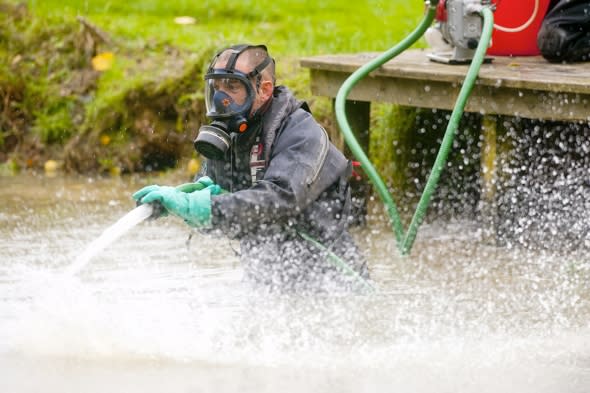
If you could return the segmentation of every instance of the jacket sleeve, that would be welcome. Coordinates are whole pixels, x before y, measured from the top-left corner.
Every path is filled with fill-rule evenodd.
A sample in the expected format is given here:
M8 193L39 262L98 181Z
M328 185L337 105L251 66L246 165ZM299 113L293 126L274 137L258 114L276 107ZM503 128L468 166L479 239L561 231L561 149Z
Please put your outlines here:
M234 238L262 228L271 223L287 223L289 219L300 214L325 191L338 180L347 167L347 160L330 142L326 132L313 118L310 114L302 110L296 110L284 123L277 135L264 176L255 186L230 194L221 195L212 197L212 224Z

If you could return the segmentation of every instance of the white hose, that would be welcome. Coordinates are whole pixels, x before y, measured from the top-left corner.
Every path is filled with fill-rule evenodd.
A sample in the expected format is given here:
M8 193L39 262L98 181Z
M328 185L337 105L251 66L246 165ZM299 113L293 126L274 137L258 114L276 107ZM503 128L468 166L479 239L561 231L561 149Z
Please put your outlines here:
M66 270L66 274L71 275L75 275L87 265L91 258L92 258L115 241L133 227L151 216L155 207L151 204L142 204L129 212L114 224L108 228L96 239L89 244L82 254L78 256L72 265Z
M511 33L516 33L524 30L530 26L533 22L535 19L537 15L539 10L540 0L535 0L535 3L532 15L531 16L525 23L520 26L512 28L504 27L497 24L494 24L494 28L500 31ZM521 1L523 0L518 0Z

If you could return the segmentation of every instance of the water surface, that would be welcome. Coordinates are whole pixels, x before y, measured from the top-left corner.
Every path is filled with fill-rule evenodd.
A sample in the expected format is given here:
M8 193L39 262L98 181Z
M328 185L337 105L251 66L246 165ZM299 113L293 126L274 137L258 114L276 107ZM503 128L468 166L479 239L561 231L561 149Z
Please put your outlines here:
M4 392L277 392L560 392L588 392L590 385L590 259L583 250L565 253L496 247L485 241L478 221L433 221L422 226L410 258L399 257L390 229L380 224L353 232L367 255L379 292L369 296L284 296L255 294L241 287L236 243L223 238L195 234L189 242L189 227L174 217L141 223L93 258L74 277L63 274L94 239L134 207L130 194L147 183L174 184L186 181L173 175L161 178L125 178L101 179L30 176L0 178L0 389Z

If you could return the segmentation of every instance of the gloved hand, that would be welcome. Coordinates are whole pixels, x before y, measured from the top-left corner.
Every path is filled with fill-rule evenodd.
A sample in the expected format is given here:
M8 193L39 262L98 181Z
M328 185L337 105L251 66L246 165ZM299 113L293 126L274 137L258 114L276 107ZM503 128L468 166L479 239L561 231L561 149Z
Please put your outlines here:
M163 206L166 211L175 215L183 219L188 224L195 227L200 227L209 225L211 220L211 194L216 195L220 193L222 189L217 185L213 184L201 190L197 190L190 193L184 192L175 187L154 185L145 187L133 194L133 198L141 204L157 202Z
M199 191L209 187L211 195L218 195L226 191L214 183L212 179L207 176L203 176L193 183L185 183L175 187L178 190L185 193L191 193L195 191ZM137 201L137 206L147 202L142 201L142 198L151 192L158 190L163 187L156 185L150 185L139 190L132 195L133 199ZM150 218L154 219L167 216L169 211L159 202L151 202L154 206L154 211Z

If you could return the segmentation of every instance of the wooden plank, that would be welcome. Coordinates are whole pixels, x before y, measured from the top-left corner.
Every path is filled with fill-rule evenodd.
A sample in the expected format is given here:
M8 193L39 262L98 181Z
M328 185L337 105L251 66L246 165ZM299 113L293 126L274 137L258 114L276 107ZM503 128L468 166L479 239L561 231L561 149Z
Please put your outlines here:
M549 63L540 56L530 56L526 57L495 57L492 63L482 65L479 74L480 84L485 86L519 88L560 92L568 92L590 94L590 67L588 63L560 64ZM372 76L398 77L409 79L462 83L468 69L468 65L452 65L442 64L430 61L427 57L428 50L420 49L406 51L371 73ZM355 71L361 66L376 58L380 53L362 53L351 55L327 55L301 59L301 65L307 68L319 70L343 72L349 74Z
M543 119L575 121L590 121L590 67L586 64L551 64L538 57L503 58L497 57L494 64L486 64L482 66L477 83L467 103L466 111ZM426 108L452 109L468 67L435 63L426 58L424 50L406 52L361 80L351 92L348 98L352 100L395 103L402 105ZM302 65L310 68L312 94L335 97L346 78L359 67L371 60L369 55L359 55L323 56L302 60Z

